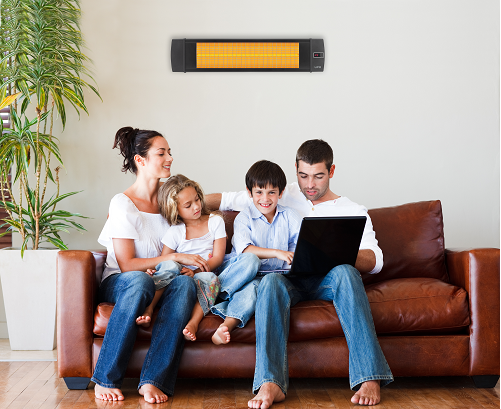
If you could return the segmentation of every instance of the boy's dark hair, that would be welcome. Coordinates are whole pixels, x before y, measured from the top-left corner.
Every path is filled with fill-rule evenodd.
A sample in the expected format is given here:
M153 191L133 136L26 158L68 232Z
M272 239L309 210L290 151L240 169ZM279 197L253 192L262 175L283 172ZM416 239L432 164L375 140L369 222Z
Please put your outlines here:
M304 142L299 148L296 155L296 166L299 167L299 161L303 161L309 165L313 165L319 163L324 163L329 171L333 163L333 151L328 143L320 139L312 139Z
M265 188L269 185L278 188L280 194L284 191L287 181L284 173L280 166L272 162L266 160L262 160L253 164L248 171L245 178L245 182L248 190L251 192L253 187Z

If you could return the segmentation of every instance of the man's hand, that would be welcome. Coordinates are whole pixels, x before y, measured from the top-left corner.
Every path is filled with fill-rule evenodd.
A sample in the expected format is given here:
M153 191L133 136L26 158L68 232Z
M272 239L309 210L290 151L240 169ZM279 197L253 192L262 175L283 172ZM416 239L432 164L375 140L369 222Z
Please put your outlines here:
M289 251L276 250L276 254L275 257L286 262L290 265L291 264L293 259L294 253Z

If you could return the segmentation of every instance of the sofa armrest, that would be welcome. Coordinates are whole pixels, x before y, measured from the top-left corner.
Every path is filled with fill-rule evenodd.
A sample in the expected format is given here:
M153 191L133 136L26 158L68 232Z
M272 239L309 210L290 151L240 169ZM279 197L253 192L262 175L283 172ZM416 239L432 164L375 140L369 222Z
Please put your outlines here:
M500 250L492 248L458 251L460 250L446 250L446 262L451 284L462 287L468 292L470 312L470 375L500 375L500 298L499 294L500 282Z
M57 262L57 341L58 369L59 377L82 377L91 378L92 371L93 320L94 316L95 298L97 293L96 270L96 263L93 255L90 251L74 250L59 251Z

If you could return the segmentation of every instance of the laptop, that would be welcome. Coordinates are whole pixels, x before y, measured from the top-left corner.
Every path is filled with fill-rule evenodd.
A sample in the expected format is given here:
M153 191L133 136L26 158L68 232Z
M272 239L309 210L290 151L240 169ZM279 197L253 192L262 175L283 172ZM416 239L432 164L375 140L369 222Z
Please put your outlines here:
M263 276L270 273L279 273L294 277L313 275L325 275L334 267L344 264L355 265L366 221L366 216L341 216L339 217L305 217L302 222L292 264L290 269L266 271L259 271L257 276Z

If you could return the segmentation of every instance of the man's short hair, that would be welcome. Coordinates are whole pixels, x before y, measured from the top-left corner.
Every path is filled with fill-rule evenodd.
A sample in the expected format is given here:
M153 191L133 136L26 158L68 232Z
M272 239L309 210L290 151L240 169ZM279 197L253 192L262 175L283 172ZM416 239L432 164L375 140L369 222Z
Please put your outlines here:
M330 169L333 163L333 151L328 143L320 139L313 139L304 142L299 148L296 155L296 164L298 168L300 160L310 165L313 165L319 163L325 163L327 170L331 170Z
M245 178L246 187L251 193L253 187L266 188L268 185L279 189L280 195L284 190L287 182L285 174L279 165L267 160L262 160L253 164L248 171Z

